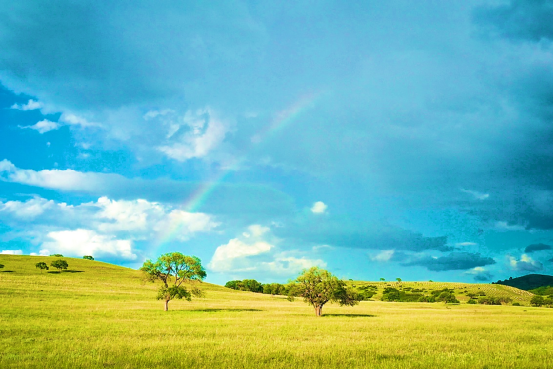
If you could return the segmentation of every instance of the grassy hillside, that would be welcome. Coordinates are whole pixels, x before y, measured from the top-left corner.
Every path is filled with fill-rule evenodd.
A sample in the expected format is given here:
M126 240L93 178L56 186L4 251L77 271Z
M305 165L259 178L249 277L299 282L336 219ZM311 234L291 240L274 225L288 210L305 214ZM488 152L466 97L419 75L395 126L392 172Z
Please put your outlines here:
M553 276L548 275L534 274L530 274L524 276L512 279L512 278L500 281L494 284L500 284L515 287L519 289L526 290L530 290L538 288L544 286L553 286Z
M372 301L350 308L327 304L323 309L324 317L317 318L310 307L300 301L289 302L283 297L236 291L206 283L202 284L207 293L206 297L191 301L170 301L170 312L163 312L163 302L154 300L158 284L143 283L140 272L105 263L68 258L70 272L56 273L42 273L33 266L40 261L50 262L57 258L0 255L0 263L6 265L0 274L0 368L343 368L552 368L552 309L528 307L467 305L446 305L442 303L396 303Z
M460 283L430 282L378 282L355 281L349 282L357 288L361 288L369 286L377 287L376 293L372 298L378 300L382 298L383 290L387 287L392 287L400 290L409 291L417 291L427 295L434 290L441 290L446 288L454 290L455 297L462 303L467 302L472 295L495 297L507 297L516 302L526 306L530 305L530 300L533 296L533 293L508 286L497 284L482 284Z

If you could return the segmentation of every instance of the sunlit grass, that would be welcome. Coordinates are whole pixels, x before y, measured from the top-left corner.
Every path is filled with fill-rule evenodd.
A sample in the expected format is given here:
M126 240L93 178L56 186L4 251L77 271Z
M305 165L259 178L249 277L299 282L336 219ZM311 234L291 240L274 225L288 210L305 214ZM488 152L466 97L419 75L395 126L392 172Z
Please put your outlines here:
M552 309L527 307L470 305L464 304L363 302L352 308L325 305L321 319L314 316L312 308L300 301L289 302L283 297L233 291L222 287L204 283L207 294L205 298L188 301L170 301L168 313L163 311L163 302L155 300L157 284L143 283L139 272L108 264L67 258L70 270L83 272L46 274L34 268L35 262L44 261L49 264L54 257L0 256L0 261L8 272L0 272L0 368L342 368L552 368Z

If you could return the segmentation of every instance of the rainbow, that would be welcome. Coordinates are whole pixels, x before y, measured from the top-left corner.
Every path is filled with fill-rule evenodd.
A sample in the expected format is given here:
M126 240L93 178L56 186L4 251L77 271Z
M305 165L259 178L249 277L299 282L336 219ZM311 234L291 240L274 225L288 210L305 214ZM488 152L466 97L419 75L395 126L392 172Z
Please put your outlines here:
M232 163L214 175L207 181L202 184L194 191L191 194L183 204L182 209L188 212L197 212L202 206L217 187L223 183L226 177L238 169L243 162L248 158L248 154L252 152L253 150L278 132L281 131L292 123L305 111L314 105L317 99L321 97L321 93L309 94L303 96L293 104L285 109L277 113L274 119L251 138L251 146L245 151L245 155L237 159ZM158 245L158 247L172 241L184 226L182 222L178 222L170 226L161 236Z

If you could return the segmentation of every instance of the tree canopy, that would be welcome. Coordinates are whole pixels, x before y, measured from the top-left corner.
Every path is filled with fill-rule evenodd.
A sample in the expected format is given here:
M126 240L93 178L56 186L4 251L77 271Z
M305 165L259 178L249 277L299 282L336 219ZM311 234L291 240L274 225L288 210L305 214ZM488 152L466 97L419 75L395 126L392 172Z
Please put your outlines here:
M191 295L202 296L202 291L196 287L192 287L190 291L181 285L184 283L191 283L200 282L207 276L199 258L194 256L186 256L179 252L172 252L161 255L155 263L148 259L140 269L145 273L148 280L153 282L159 280L163 283L158 292L157 299L164 300L166 312L168 309L168 302L173 299L180 299L184 298L189 301L191 300Z
M317 317L322 315L322 307L328 302L335 302L341 305L353 306L359 303L362 298L359 293L347 286L345 282L339 279L328 271L317 267L313 267L302 271L301 275L296 278L296 280L291 283L291 287L288 293L289 300L294 300L294 296L301 296L305 302L313 306Z
M87 255L86 255L82 257L84 258L82 259L90 260L94 260L93 256Z
M49 269L48 265L44 262L40 262L36 264L35 267L40 269L42 274L42 270L49 270Z
M51 266L59 270L60 274L64 268L66 271L68 268L68 263L64 260L56 260L52 262L51 261Z

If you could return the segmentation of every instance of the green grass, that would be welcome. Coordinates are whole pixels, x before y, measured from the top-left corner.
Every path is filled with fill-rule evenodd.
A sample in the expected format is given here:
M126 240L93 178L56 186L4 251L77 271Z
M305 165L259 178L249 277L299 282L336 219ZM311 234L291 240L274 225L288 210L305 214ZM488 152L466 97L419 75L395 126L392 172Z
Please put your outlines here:
M51 262L56 257L0 256L0 263L6 266L0 274L0 368L445 368L552 368L552 309L545 308L432 303L392 303L375 301L363 302L353 308L325 305L321 319L314 316L312 308L300 301L289 302L283 297L236 291L206 283L202 284L207 293L205 298L188 301L170 301L170 312L163 312L163 302L154 300L158 284L143 283L139 272L105 263L67 258L70 270L83 272L43 273L33 267L39 261Z

